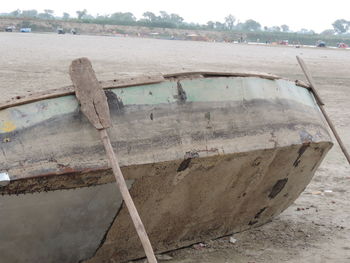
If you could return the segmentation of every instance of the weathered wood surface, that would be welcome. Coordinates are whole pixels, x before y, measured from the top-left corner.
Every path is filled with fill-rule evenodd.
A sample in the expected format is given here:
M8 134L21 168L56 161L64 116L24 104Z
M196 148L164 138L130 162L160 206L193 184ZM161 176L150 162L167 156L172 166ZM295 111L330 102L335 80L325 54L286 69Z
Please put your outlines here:
M80 104L80 109L94 127L99 130L108 128L111 126L111 122L109 109L107 101L107 98L96 77L90 61L86 58L80 58L73 61L70 67L70 76L74 86L75 94Z
M105 89L122 88L131 86L140 85L159 83L164 81L170 78L183 78L195 76L223 76L230 77L228 76L245 77L256 77L264 79L268 79L272 80L277 79L282 79L289 80L284 78L269 74L263 73L241 72L243 73L218 72L200 71L195 72L185 72L168 74L162 75L142 76L127 78L116 79L107 81L103 81L99 82L101 86ZM49 91L30 93L32 94L20 96L20 95L10 99L10 100L3 102L0 101L0 110L11 107L25 104L45 99L53 98L70 95L74 94L74 90L73 86L67 86L62 88L52 89L47 90ZM308 89L311 87L304 82L297 80L295 82L297 86L303 87Z
M222 71L218 72L212 71L190 71L188 72L173 73L167 74L163 74L164 78L172 78L185 77L195 75L201 75L204 77L210 77L214 76L219 77L219 76L234 77L256 77L264 79L268 79L272 80L281 79L281 77L272 74L257 72L231 72L227 71L227 72Z
M20 96L20 95L13 98L8 101L0 102L0 110L29 103L46 99L55 98L74 94L74 86L67 86L62 88L50 89L47 91L31 93L32 94L26 95ZM157 83L164 81L163 75L155 75L153 76L143 76L112 80L99 82L103 89L123 88L124 87L141 85Z
M167 81L160 83L111 90L107 92L108 101L111 111L114 128L110 131L112 143L121 155L121 165L125 166L183 159L186 152L196 149L218 149L214 151L203 152L204 157L208 154L229 153L274 147L274 143L270 140L272 132L278 139L278 146L284 146L300 143L300 138L308 133L314 141L329 140L329 135L318 109L309 91L284 80L265 80L258 78L231 78L210 78L175 81ZM52 176L75 172L84 173L105 168L107 164L101 157L103 149L99 142L99 137L79 111L78 104L74 96L66 96L0 110L0 164L3 169L9 172L14 184L16 180L41 176ZM188 100L180 102L178 82ZM16 188L18 193L32 190L23 188L23 184L20 188ZM6 189L16 190L10 184ZM283 133L292 133L288 138Z
M168 251L200 242L204 242L218 237L240 232L265 223L291 205L304 189L311 179L313 174L331 146L329 142L324 142L262 150L203 158L193 158L186 161L166 163L141 167L136 173L145 173L141 180L136 180L130 191L142 217L152 243L157 253ZM125 207L123 206L107 235L104 243L92 258L83 262L92 263L107 262L112 259L117 262L123 262L144 256L136 234L131 227Z
M134 182L130 191L155 248L159 252L177 248L207 239L244 230L264 223L285 209L294 201L307 185L332 144L325 122L310 91L285 80L271 80L252 77L201 77L184 79L169 79L160 83L132 87L113 89L106 92L110 109L113 127L110 132L112 146L118 152L122 171L126 179ZM9 172L11 183L0 189L0 193L9 198L17 198L33 192L44 198L54 190L75 191L74 188L104 184L113 181L113 176L108 167L98 133L79 110L78 103L74 96L65 96L0 110L0 167ZM122 261L144 256L125 207L115 211L115 219L91 257L87 262ZM45 256L60 249L60 243L56 243L50 250L45 251ZM21 247L22 254L29 254L27 247ZM81 205L82 211L90 207L87 203ZM6 206L5 199L0 196L0 203ZM85 230L75 234L84 235L89 233ZM68 236L73 233L68 230L62 230ZM5 226L1 236L6 237ZM31 251L40 248L31 246ZM49 223L40 226L51 227Z

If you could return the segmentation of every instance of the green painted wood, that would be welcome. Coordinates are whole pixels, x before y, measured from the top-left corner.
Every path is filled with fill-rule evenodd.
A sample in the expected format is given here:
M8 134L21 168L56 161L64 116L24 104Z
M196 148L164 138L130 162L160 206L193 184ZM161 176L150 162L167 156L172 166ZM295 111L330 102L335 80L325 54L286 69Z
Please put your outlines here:
M240 102L261 99L286 99L300 103L312 107L317 107L311 93L307 89L297 86L292 82L284 80L270 80L254 77L222 77L218 78L185 79L180 82L186 93L187 102ZM78 111L78 103L75 96L70 95L61 97L44 100L0 110L0 135L32 126L57 116L75 112ZM176 103L178 94L177 82L173 81L167 81L161 83L123 88L115 89L110 90L121 100L124 106L131 105L152 105Z

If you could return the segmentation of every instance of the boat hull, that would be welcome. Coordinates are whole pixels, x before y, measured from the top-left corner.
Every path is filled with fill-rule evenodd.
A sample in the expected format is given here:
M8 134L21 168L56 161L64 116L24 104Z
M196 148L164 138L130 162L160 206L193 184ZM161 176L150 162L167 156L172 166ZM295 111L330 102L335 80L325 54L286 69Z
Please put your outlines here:
M310 181L332 144L326 125L310 91L289 81L265 79L257 77L226 77L213 77L171 78L160 83L108 90L107 94L113 125L109 132L114 147L118 153L124 176L129 181L130 191L156 251L161 252L189 245L204 240L248 229L264 223L287 208L300 194ZM87 261L94 262L121 262L145 256L126 209L121 202L118 190L111 187L114 181L97 132L80 112L75 96L64 96L7 108L0 111L1 167L10 177L9 184L0 188L0 205L9 211L1 214L0 233L6 233L6 238L0 237L0 253L7 256L10 262L19 262L27 255L25 262L38 262L46 256L45 262L62 262L62 257L66 257L65 262ZM33 227L28 236L19 235L14 228L25 224L25 218L43 228L41 237ZM75 204L79 214L62 213L60 209ZM59 194L63 191L78 199L71 204ZM24 200L30 203L36 213L21 208ZM87 227L96 224L92 238L82 241L92 230ZM44 221L47 207L51 207L53 216ZM64 222L71 216L72 225L68 227ZM42 239L50 243L43 251ZM58 225L61 232L57 234ZM90 205L96 209L90 210Z

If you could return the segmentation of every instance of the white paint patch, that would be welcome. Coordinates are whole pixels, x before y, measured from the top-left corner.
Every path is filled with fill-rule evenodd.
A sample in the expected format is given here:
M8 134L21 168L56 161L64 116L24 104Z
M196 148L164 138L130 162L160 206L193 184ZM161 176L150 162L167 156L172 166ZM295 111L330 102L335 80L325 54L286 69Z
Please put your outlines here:
M10 182L10 178L8 174L9 173L1 172L0 175L0 187L8 185Z

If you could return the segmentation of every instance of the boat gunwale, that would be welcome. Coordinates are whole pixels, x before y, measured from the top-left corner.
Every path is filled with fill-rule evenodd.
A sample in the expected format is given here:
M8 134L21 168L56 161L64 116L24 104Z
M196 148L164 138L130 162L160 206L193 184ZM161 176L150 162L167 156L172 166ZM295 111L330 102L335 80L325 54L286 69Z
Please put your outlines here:
M124 88L133 86L137 86L161 83L166 81L188 79L219 77L253 77L271 80L276 80L280 79L292 82L297 86L311 90L311 86L299 80L293 81L292 80L268 73L252 72L226 72L204 71L192 71L190 72L182 72L166 74L162 74L147 76L142 76L116 79L105 81L99 81L102 88L107 90L109 89ZM0 110L42 100L66 96L75 94L73 85L69 85L61 88L51 89L47 91L31 93L29 95L12 97L12 98L4 102L0 103Z

